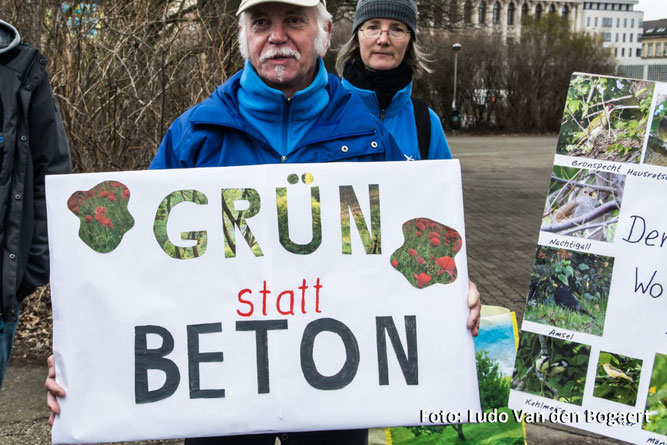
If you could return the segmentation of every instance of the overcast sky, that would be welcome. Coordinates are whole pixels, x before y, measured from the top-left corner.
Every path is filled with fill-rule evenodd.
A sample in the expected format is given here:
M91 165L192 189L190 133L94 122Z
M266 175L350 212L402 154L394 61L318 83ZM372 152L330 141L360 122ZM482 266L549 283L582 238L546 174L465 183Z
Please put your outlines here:
M639 4L635 5L634 10L644 11L644 21L650 20L667 19L667 0L639 0Z

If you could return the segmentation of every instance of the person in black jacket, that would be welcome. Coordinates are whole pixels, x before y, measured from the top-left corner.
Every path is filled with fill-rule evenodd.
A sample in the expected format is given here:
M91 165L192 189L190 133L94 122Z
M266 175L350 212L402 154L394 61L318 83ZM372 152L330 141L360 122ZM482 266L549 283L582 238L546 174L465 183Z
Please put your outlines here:
M21 43L18 30L0 19L0 257L0 384L1 388L11 351L21 302L39 286L48 283L49 268L45 196L45 174L67 173L71 171L69 149L63 125L55 103L46 70L46 60L36 49Z

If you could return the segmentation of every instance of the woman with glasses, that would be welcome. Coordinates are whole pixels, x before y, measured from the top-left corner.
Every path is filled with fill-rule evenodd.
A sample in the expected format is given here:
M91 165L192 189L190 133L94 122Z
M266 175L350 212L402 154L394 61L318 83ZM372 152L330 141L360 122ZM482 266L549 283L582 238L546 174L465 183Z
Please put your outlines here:
M340 49L336 63L336 69L343 79L343 86L360 95L369 110L383 121L408 159L450 159L451 155L439 117L417 100L417 116L411 99L413 74L419 70L429 71L425 64L425 56L416 43L417 9L415 0L359 0L356 7L352 38ZM419 143L426 144L421 151L428 154L421 157ZM423 119L416 118L421 111ZM416 128L418 119L421 129ZM419 130L423 136L418 137Z

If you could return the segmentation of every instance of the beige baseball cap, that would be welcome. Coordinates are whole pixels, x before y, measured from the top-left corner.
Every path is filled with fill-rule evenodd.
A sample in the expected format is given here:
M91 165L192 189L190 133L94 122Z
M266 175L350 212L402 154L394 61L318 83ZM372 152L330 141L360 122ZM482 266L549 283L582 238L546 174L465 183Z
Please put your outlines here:
M242 0L238 10L236 14L237 16L244 11L250 8L259 4L272 2L279 3L283 3L303 7L312 7L317 6L321 1L326 8L326 0Z

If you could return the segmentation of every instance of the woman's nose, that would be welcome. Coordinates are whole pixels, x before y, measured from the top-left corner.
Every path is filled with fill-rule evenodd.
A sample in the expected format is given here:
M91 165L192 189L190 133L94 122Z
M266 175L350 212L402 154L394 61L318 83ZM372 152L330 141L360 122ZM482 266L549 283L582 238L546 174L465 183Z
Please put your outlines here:
M387 30L382 30L379 36L378 37L378 43L382 45L386 45L390 43L389 35L389 31Z

